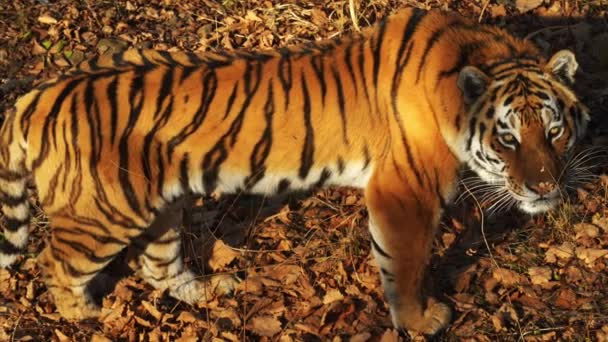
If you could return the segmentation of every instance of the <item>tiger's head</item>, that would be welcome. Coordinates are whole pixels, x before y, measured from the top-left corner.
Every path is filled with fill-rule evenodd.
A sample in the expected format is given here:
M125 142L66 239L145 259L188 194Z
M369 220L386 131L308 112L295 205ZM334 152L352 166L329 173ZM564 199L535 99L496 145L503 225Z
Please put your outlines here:
M460 72L457 83L464 97L465 106L468 110L467 131L463 138L463 146L470 168L493 189L495 200L517 204L524 211L532 214L544 212L554 207L560 200L562 192L568 184L570 161L574 144L583 136L590 118L586 108L577 98L571 89L578 66L574 55L569 50L558 51L547 63L528 59L520 59L500 62L483 69L471 66L464 67Z

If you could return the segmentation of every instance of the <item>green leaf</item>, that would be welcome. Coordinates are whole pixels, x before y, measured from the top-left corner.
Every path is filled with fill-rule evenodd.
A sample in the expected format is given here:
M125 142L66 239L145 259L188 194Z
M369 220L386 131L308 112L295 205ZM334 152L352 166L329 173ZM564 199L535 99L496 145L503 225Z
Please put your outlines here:
M32 31L27 31L23 33L18 37L22 40L28 40L32 35Z
M64 56L69 59L72 57L73 53L73 51L71 50L65 50L64 52Z
M41 45L47 50L52 46L52 42L51 41L47 39L48 40L44 40Z

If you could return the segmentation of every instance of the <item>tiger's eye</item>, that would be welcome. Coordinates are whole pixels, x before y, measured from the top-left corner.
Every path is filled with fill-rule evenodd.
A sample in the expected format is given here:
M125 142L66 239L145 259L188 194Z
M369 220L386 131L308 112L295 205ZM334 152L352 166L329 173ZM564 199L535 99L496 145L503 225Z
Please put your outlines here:
M551 128L549 132L551 136L555 136L559 134L561 130L561 127L555 127Z
M502 134L502 138L504 142L510 143L514 141L515 139L513 135L511 134L504 134L503 136Z

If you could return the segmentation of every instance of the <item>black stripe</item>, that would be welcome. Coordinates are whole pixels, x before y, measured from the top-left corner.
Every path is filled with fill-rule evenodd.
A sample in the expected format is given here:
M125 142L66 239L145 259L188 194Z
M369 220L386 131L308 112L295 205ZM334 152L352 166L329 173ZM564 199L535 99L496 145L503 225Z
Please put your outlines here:
M186 66L182 68L182 72L180 76L179 83L181 85L187 79L195 72L201 70L199 66Z
M150 166L153 165L157 168L162 167L162 159L155 162L151 160L153 155L150 151L152 147L152 144L157 134L168 122L173 112L173 97L170 96L168 104L161 117L157 119L152 129L145 135L141 157L142 168L144 176L148 181L147 190L149 195L151 192L152 181L153 175ZM162 196L162 191L158 193Z
M180 162L180 183L184 191L190 191L189 178L189 153L185 153L183 157Z
M266 171L266 167L265 163L269 155L272 145L273 140L272 131L272 121L275 109L273 88L272 85L272 78L268 82L267 99L264 108L264 115L266 126L262 135L254 147L250 159L250 175L245 178L244 183L244 187L248 190L254 187L264 176Z
M0 240L0 253L1 253L5 255L13 255L20 254L22 250L22 249L17 247L8 241L6 240Z
M233 147L240 131L244 120L244 116L253 98L253 95L257 92L261 80L262 66L256 63L247 65L244 75L244 89L246 97L237 116L231 124L228 130L218 141L210 151L205 154L202 164L203 176L203 185L205 193L209 194L214 191L217 185L217 181L221 165L226 159L228 155L227 146L227 141L230 148ZM252 76L255 78L252 85Z
M28 218L22 220L13 218L6 216L5 215L3 219L4 221L4 228L8 231L12 232L16 232L20 228L25 225L28 225L29 221L29 217L26 217Z
M358 65L359 71L361 78L362 88L363 88L368 105L371 110L371 102L368 89L366 73L365 72L365 44L359 44L358 59Z
M414 46L414 42L411 42L403 58L401 58L402 54L402 50L400 50L398 61L397 70L393 77L393 80L391 88L391 103L393 111L393 116L399 128L399 133L401 137L401 142L405 150L407 160L411 169L415 174L417 182L421 187L423 184L422 177L415 163L411 149L408 142L401 114L397 105L398 89L399 85L401 82L401 76L403 75L403 71L407 64ZM414 33L416 26L412 24L410 36ZM413 21L415 19L412 19L408 25Z
M0 203L4 206L15 207L27 201L28 197L27 196L27 191L22 192L19 196L14 196L7 193L4 193L3 190L0 190Z
M70 248L80 253L90 262L97 264L104 264L114 258L114 254L103 257L97 256L93 250L88 246L78 241L74 240L67 240L60 237L55 236L55 241L66 245Z
M382 249L372 236L370 234L370 238L372 245L372 246L376 252L378 252L381 256L385 258L392 259L392 256L391 256L386 252Z
M175 72L174 68L170 68L166 70L162 78L161 85L157 97L156 109L152 118L156 119L161 112L162 106L165 101L165 99L171 95L172 88L173 84L174 72Z
M74 148L74 154L75 168L74 166L75 177L72 179L69 198L70 203L75 203L80 195L82 188L82 163L79 134L80 134L79 125L79 116L78 106L81 102L77 94L73 95L70 110L71 121L72 141L72 145ZM49 189L54 195L57 184L56 177L53 177L53 180ZM58 177L60 170L64 167L61 164L56 175Z
M116 132L117 128L118 108L118 75L109 83L107 90L107 94L108 100L110 104L110 131L111 145L114 146L115 142Z
M292 65L290 55L288 49L283 48L279 50L281 54L281 58L278 64L278 72L279 80L281 84L284 93L283 95L285 99L285 109L288 107L290 98L289 94L292 87Z
M368 144L365 144L363 149L364 157L364 164L362 169L365 170L370 165L371 161L371 157L369 149L367 145Z
M355 91L355 98L358 94L358 90L356 78L354 68L352 62L352 49L355 43L351 42L348 45L345 50L344 59L348 72L350 76L353 87Z
M288 190L289 186L290 188L291 181L287 179L282 179L279 183L277 189L277 194L281 194Z
M467 140L467 144L466 147L467 151L470 151L471 149L472 144L472 140L475 134L476 122L476 118L474 117L470 119L469 124L469 136Z
M211 103L215 96L217 88L217 78L214 71L208 71L203 78L202 86L201 101L199 106L195 113L191 122L187 125L178 133L167 142L167 149L168 159L171 163L173 153L176 147L184 141L199 128L205 118L210 107Z
M67 97L70 95L81 81L81 79L73 79L67 82L60 94L56 97L52 107L46 117L42 130L42 136L41 141L45 142L49 142L49 126L56 122L62 106ZM32 171L38 169L49 152L49 143L43 143L39 153L32 163Z
M130 86L129 97L129 103L131 108L127 123L119 142L119 167L118 171L119 180L124 195L131 210L138 216L143 217L143 213L138 199L129 177L130 173L129 160L130 160L129 151L129 138L141 113L141 109L143 106L145 94L144 89L144 80L145 74L141 73L135 75ZM139 96L139 103L135 103L135 99Z
M469 61L470 55L487 46L487 42L481 41L476 41L465 44L460 47L460 52L459 57L455 65L449 69L439 72L435 84L435 89L437 89L439 82L454 75L459 72L466 66L470 63Z
M35 112L37 108L42 92L43 91L39 91L36 95L32 101L28 105L25 110L21 113L20 128L24 133L24 137L27 137L29 133L30 121L31 117Z
M315 75L320 84L321 90L322 101L323 107L325 104L325 99L327 90L327 86L325 78L324 67L324 59L322 55L314 55L316 56L311 56L310 61Z
M381 51L387 26L387 19L383 19L379 25L378 30L377 36L374 40L374 48L372 57L373 67L373 81L374 89L378 89L378 79L380 67L382 60L381 55Z
M166 163L163 159L162 148L163 150L163 146L160 142L157 146L156 161L156 165L158 169L157 182L157 191L160 196L164 198L163 192L164 188L165 174L165 167ZM185 190L187 189L182 189Z
M303 112L305 127L305 139L300 160L299 176L302 180L306 178L314 162L314 152L315 148L314 143L314 131L311 120L311 101L309 92L304 74L303 73L301 79L303 95Z
M344 172L345 168L345 164L344 159L340 156L339 155L337 162L339 174L342 174Z
M225 120L228 117L233 106L236 98L237 96L237 92L239 84L237 80L234 85L231 93L229 96L224 116L221 120Z
M327 181L331 176L332 172L327 168L323 168L323 169L318 180L315 184L314 187L319 188L323 187Z
M391 281L391 282L395 280L395 274L382 267L380 267L380 271L383 276L384 276L386 281Z
M341 79L335 66L332 66L332 72L334 80L336 87L338 98L338 103L340 111L340 116L342 125L342 129L343 141L347 146L349 143L347 132L347 121L345 107L345 101Z

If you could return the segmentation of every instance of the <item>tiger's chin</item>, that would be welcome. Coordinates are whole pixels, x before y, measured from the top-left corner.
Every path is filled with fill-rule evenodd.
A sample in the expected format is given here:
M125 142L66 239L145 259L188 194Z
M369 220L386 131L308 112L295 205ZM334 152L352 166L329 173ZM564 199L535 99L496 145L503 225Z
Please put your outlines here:
M528 201L519 201L519 208L523 211L529 214L535 215L544 213L556 207L559 203L559 198L548 198L546 199L539 199Z

